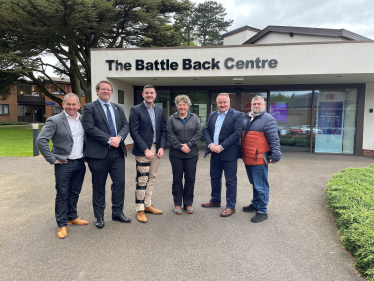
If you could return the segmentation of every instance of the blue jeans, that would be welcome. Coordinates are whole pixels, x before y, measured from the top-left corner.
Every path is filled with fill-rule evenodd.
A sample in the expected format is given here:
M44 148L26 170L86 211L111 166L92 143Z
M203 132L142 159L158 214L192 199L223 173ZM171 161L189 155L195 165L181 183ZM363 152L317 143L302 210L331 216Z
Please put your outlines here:
M77 204L82 187L86 170L85 164L83 160L69 160L66 164L54 164L55 172L56 187L55 212L56 220L59 227L63 227L66 226L68 221L74 220L78 218L77 211Z
M267 213L267 206L269 199L269 194L268 171L268 165L245 165L245 166L250 183L253 185L253 194L252 205L256 208L259 213Z
M237 192L237 160L233 161L222 161L217 153L212 153L210 163L210 171L212 192L211 195L211 202L218 204L222 203L221 202L222 176L222 172L224 171L226 182L226 208L235 209Z

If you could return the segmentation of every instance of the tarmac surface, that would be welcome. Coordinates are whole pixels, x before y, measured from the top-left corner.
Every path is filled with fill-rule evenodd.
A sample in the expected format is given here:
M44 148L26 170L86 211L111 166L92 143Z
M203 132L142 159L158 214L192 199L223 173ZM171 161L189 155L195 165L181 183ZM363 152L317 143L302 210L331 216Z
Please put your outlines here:
M373 163L373 158L352 156L284 153L280 162L269 166L270 193L269 220L256 224L249 221L254 214L242 212L242 207L248 205L252 197L252 189L248 181L242 159L238 163L238 193L236 213L226 219L219 216L225 205L225 187L222 191L222 208L201 208L201 203L210 199L209 156L205 159L200 155L197 172L194 203L195 213L191 215L184 213L178 216L173 213L173 203L171 191L172 175L167 151L161 163L153 193L153 205L165 212L161 215L147 215L149 221L144 224L136 221L135 204L135 161L131 153L126 159L126 186L124 214L134 220L129 224L111 221L110 177L107 182L105 221L106 225L103 229L96 229L92 206L91 174L88 168L78 206L79 217L90 221L87 226L68 226L68 237L59 240L54 214L54 201L55 195L53 167L41 157L17 158L0 158L0 280L245 280L365 280L355 272L353 258L340 243L334 219L326 207L327 203L323 193L326 183L335 172L348 167L365 167Z

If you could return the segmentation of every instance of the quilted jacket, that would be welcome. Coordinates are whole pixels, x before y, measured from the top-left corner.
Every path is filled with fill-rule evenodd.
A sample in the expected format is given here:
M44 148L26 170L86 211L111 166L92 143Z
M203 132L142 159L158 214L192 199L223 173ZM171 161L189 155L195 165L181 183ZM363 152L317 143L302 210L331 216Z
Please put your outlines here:
M259 114L250 122L251 118L248 113L244 116L243 128L241 140L241 147L243 158L244 163L247 165L265 165L266 163L261 154L271 150L271 159L273 162L277 162L281 159L280 142L276 122L273 116L265 112Z

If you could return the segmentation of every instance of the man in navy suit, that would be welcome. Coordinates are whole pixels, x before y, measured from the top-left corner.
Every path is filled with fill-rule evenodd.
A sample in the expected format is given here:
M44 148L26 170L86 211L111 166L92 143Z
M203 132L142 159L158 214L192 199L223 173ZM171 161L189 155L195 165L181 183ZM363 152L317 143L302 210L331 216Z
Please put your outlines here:
M86 132L86 144L84 152L87 163L92 174L93 198L93 202L94 214L97 220L96 227L101 228L105 226L104 220L105 198L105 188L108 172L112 180L111 191L112 189L112 220L119 221L123 223L128 223L132 221L123 214L124 193L125 187L125 169L124 156L127 155L124 141L129 132L129 126L125 115L123 109L120 105L109 102L113 92L113 85L107 81L100 81L96 86L96 92L98 96L98 100L84 105L83 112L82 125Z
M152 205L151 199L153 190L153 184L155 180L160 162L164 154L164 149L166 145L166 122L164 112L162 107L154 104L154 101L157 95L154 86L145 84L142 95L145 101L131 108L129 120L130 133L134 142L132 152L135 156L137 172L136 183L136 208L138 221L146 224L147 218L144 213L162 214L161 210L155 209Z
M235 211L237 188L237 161L241 154L239 140L242 132L243 124L243 118L241 113L230 108L230 99L228 94L224 93L218 95L216 99L218 110L210 114L205 131L205 136L207 147L204 158L211 152L210 168L211 184L212 189L210 202L202 203L202 207L210 208L211 207L221 207L222 172L224 171L226 182L226 208L221 214L222 217L227 217L232 215Z

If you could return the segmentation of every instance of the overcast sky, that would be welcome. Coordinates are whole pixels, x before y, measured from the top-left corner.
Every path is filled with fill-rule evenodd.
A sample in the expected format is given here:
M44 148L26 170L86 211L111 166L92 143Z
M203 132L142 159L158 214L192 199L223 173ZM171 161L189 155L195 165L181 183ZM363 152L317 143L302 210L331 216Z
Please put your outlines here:
M227 30L229 31L246 25L260 29L262 29L269 25L309 27L322 28L345 29L374 40L374 0L216 0L216 2L222 3L226 9L227 15L226 19L233 19L235 23ZM197 4L205 1L203 0L197 0Z

